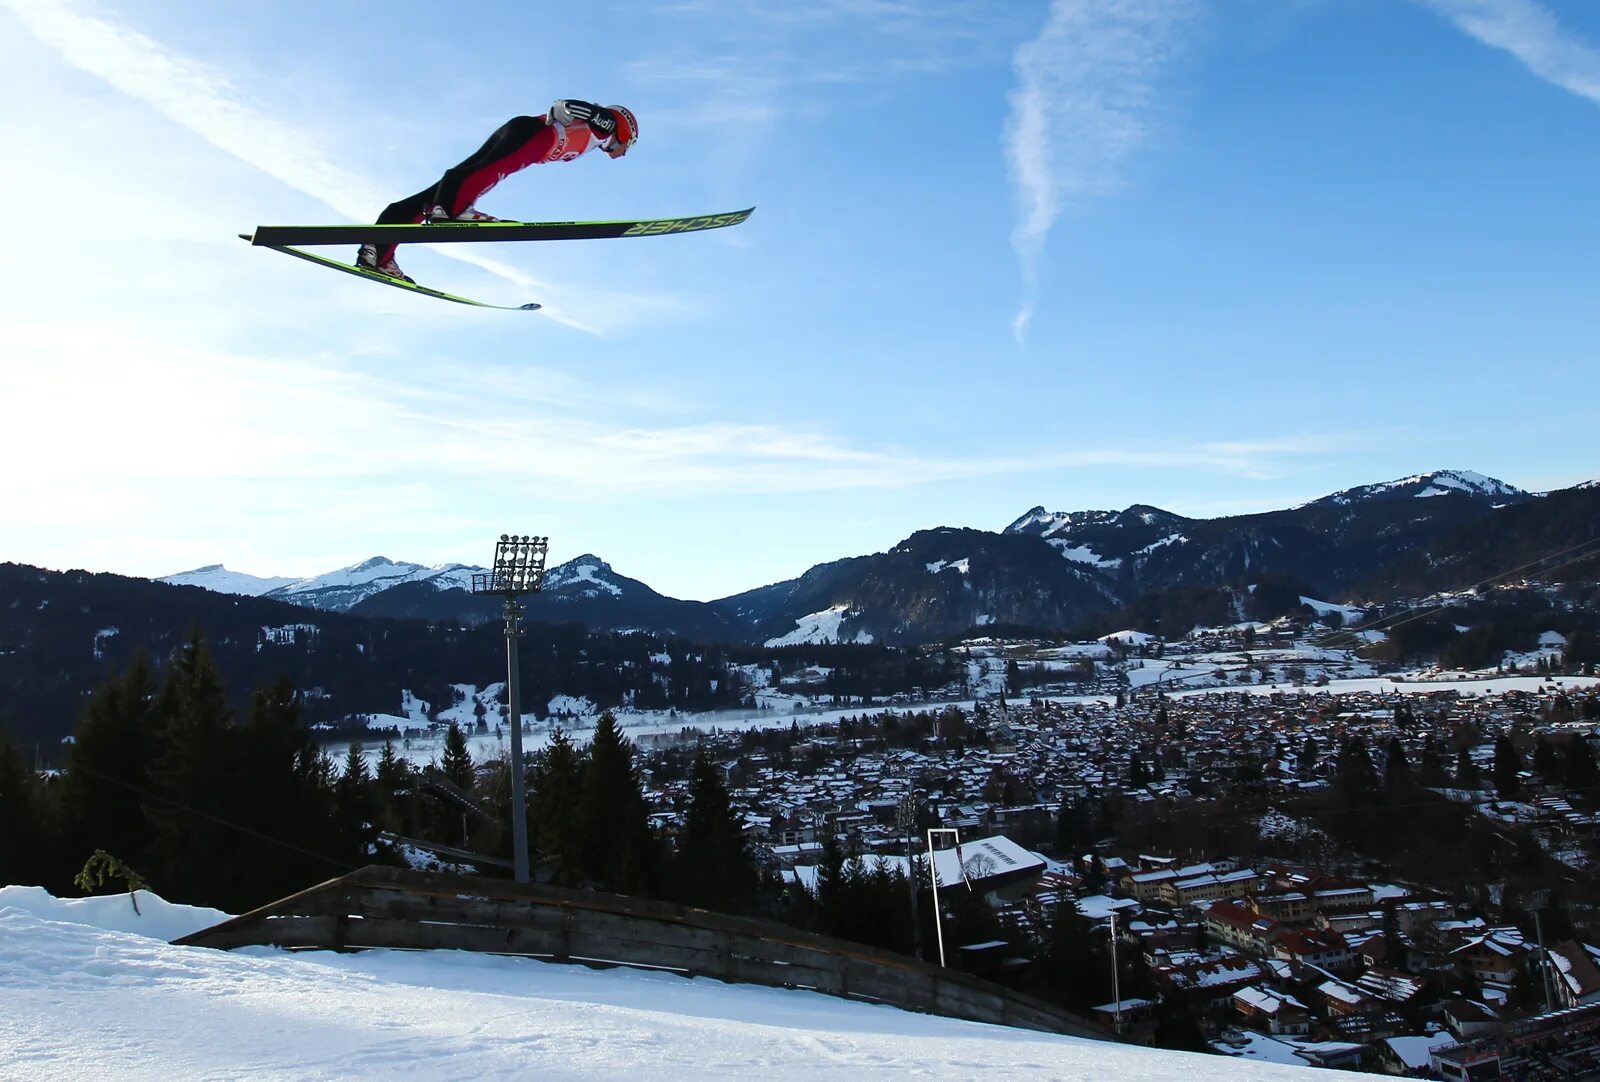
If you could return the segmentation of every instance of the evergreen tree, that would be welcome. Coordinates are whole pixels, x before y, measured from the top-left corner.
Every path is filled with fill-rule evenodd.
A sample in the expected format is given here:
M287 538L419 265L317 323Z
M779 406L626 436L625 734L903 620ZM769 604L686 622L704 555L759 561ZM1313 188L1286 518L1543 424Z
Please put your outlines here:
M1549 785L1557 781L1563 776L1563 764L1561 755L1555 747L1542 733L1537 739L1533 755L1533 768L1539 774L1542 781Z
M590 747L589 760L584 770L580 793L577 829L579 860L585 875L607 889L624 893L649 895L656 873L656 852L639 778L634 766L632 745L622 735L613 715L608 711L600 715Z
M1098 956L1089 922L1077 910L1075 903L1070 898L1056 905L1033 976L1038 994L1071 1010L1085 1013L1091 1008L1110 999L1109 971L1097 965Z
M1307 732L1302 741L1297 763L1297 773L1302 780L1308 780L1313 777L1318 760L1319 750L1318 744L1314 736Z
M157 690L147 662L140 655L120 674L93 693L81 716L59 788L69 862L80 867L95 850L104 850L136 869L149 866L151 826L146 810L160 719L157 707Z
M42 824L36 807L31 776L20 752L4 733L0 733L0 825L0 886L15 884L41 885L44 878L41 857Z
M374 783L378 820L384 830L401 835L409 834L412 830L407 813L409 802L408 793L412 785L413 771L408 761L398 755L391 740L386 740L380 754L375 774Z
M1594 757L1585 738L1579 736L1575 736L1567 742L1564 782L1569 789L1589 789L1595 786L1598 774Z
M155 797L146 807L154 826L151 855L153 867L147 874L155 889L169 899L196 904L231 905L216 870L229 864L237 832L224 821L234 799L234 780L229 769L233 718L220 676L208 648L196 630L169 669L158 706L164 722L159 735L160 750L152 765L151 779ZM111 854L131 864L122 854Z
M839 934L847 920L848 895L846 883L844 853L836 835L830 830L823 840L816 880L814 930L831 935Z
M1479 780L1479 770L1471 754L1471 745L1463 744L1458 748L1456 768L1457 783L1460 787L1470 789L1478 788Z
M224 871L237 912L289 894L348 869L348 862L338 858L327 790L317 788L323 781L307 772L306 761L317 749L300 720L300 696L286 679L254 691L246 718L233 734L229 772L235 783L226 818L247 830L234 832L230 862Z
M1392 793L1403 792L1411 787L1411 772L1404 746L1397 735L1390 739L1386 750L1384 788Z
M574 747L566 733L558 727L552 734L549 744L535 756L529 787L529 836L532 847L548 865L553 881L569 885L577 881L579 869L578 848L578 811L585 761Z
M1357 737L1346 738L1341 748L1336 766L1336 785L1350 799L1359 800L1376 788L1376 772L1364 740Z
M356 741L349 745L343 769L334 789L334 828L338 836L341 854L354 862L363 862L370 857L376 837L375 821L377 817L372 775L365 761L362 746Z
M1078 802L1064 796L1058 809L1056 822L1055 851L1056 856L1068 860L1072 859L1084 839Z
M1519 776L1522 766L1521 758L1508 734L1502 733L1496 739L1494 748L1493 779L1497 792L1503 797L1514 797L1520 791L1520 781Z
M740 819L734 814L718 768L703 754L693 764L689 806L679 838L674 864L679 897L688 904L726 912L737 911L749 898L756 884L755 870L744 844Z
M446 735L444 750L441 759L440 770L448 780L463 791L470 793L474 785L475 777L474 767L464 734L457 723L452 722Z
M1438 738L1430 734L1425 741L1419 766L1420 783L1429 787L1443 786L1447 779L1444 749Z
M1149 779L1148 770L1138 752L1131 753L1128 774L1130 786L1137 787L1145 785Z

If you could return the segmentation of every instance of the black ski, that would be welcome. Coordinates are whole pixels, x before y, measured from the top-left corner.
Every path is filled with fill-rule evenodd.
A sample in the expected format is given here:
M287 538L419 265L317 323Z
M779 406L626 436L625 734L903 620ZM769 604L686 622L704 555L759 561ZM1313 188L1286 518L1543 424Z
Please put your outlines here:
M511 222L468 223L448 222L388 225L356 224L317 226L258 226L252 235L240 234L254 245L284 249L291 245L418 243L447 243L603 239L697 232L734 226L746 221L755 208L740 211L674 219L573 222Z

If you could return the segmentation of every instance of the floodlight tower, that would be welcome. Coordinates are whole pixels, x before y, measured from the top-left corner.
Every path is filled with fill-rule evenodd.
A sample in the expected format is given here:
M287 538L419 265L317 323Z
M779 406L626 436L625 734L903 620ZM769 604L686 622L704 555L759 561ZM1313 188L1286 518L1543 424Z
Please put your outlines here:
M525 768L523 753L518 641L521 635L520 619L525 610L518 600L520 595L538 592L542 586L549 538L524 535L501 535L496 547L492 571L473 574L472 592L477 595L497 594L503 597L508 670L507 693L510 718L512 762L512 826L515 880L521 884L530 881L526 815Z

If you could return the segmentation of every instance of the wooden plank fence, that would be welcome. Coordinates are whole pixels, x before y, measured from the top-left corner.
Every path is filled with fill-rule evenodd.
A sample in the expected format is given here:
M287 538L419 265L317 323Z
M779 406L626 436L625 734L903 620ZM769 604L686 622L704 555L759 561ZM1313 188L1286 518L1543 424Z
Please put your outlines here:
M270 945L290 949L451 949L533 957L549 961L662 969L732 982L805 989L943 1016L1105 1040L1107 1034L1076 1014L968 974L933 966L908 957L797 930L780 924L621 895L376 866L369 866L177 940L176 944L228 949L248 945Z

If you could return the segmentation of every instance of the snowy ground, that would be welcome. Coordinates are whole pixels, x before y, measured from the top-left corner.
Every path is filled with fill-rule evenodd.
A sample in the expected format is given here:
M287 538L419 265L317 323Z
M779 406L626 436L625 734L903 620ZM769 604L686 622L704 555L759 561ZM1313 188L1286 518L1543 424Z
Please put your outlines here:
M1353 693L1384 694L1427 694L1450 689L1469 697L1500 694L1514 690L1537 694L1543 686L1547 691L1592 689L1600 684L1600 677L1548 677L1520 676L1488 678L1467 674L1426 679L1409 678L1399 681L1389 676L1339 680L1334 680L1323 686L1296 686L1280 684L1227 686L1177 693L1173 698L1189 698L1199 695L1222 693L1326 695Z
M455 952L288 953L254 948L232 953L171 946L159 939L68 920L127 924L128 896L62 904L31 888L0 889L0 1078L146 1079L551 1078L953 1078L1218 1082L1305 1077L1301 1068L1134 1048L918 1015L811 993L749 987L629 970L606 971ZM163 937L209 919L144 895L151 928Z
M1221 694L1328 696L1353 693L1425 694L1453 689L1465 696L1500 694L1509 691L1591 690L1600 687L1600 677L1487 676L1482 674L1402 674L1331 680L1324 685L1262 684L1229 684L1183 689L1179 677L1209 678L1212 666L1195 666L1189 658L1181 662L1147 661L1145 667L1128 670L1132 685L1146 689L1162 675L1163 692L1174 698ZM844 717L890 712L937 711L952 706L972 711L976 703L971 700L885 705L808 708L793 712L781 709L731 710L703 713L617 710L618 721L629 738L641 743L677 736L685 727L702 731L786 728L795 721L802 726L835 724ZM424 764L442 757L444 736L443 728L416 733L406 741L396 741L396 750L415 763ZM509 731L491 728L487 734L467 737L472 757L479 762L509 754ZM559 720L576 744L585 744L591 735L598 713L587 713ZM532 730L524 737L525 750L535 750L547 744L553 726L526 716ZM1112 695L1039 695L1044 701L1063 704L1110 703ZM376 736L364 746L369 763L375 765L383 740ZM408 721L404 718L382 714L396 724ZM992 676L985 658L984 680ZM1026 693L1016 698L1023 701L1036 697Z

